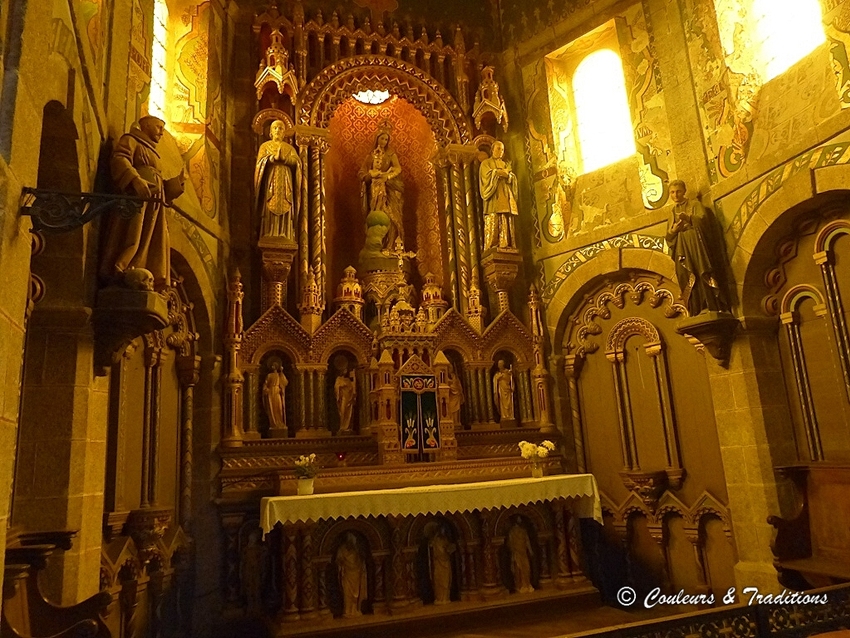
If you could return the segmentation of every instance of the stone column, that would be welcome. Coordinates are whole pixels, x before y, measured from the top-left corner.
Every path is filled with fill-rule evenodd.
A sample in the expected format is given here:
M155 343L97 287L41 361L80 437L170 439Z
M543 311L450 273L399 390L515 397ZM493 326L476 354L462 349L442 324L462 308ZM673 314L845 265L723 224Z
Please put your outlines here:
M193 462L192 458L194 415L194 389L199 380L201 356L180 356L176 361L181 393L181 426L180 449L180 481L179 522L185 532L189 533L192 509L191 495L192 491L192 472Z
M32 314L28 327L26 348L28 353L39 353L27 358L20 417L16 483L11 523L30 531L79 530L71 549L51 557L50 576L45 584L46 591L58 604L72 604L98 592L102 535L106 447L109 399L108 395L109 377L94 376L94 343L90 308L39 307ZM12 362L12 351L4 361Z
M778 325L776 319L741 318L742 328L738 330L732 344L727 367L708 352L704 352L710 383L722 460L724 468L738 560L735 569L737 587L758 587L763 594L780 590L770 548L775 530L766 522L769 515L783 515L787 510L782 507L773 468L796 461L796 453L776 335Z
M258 370L246 370L243 374L244 384L243 386L244 390L243 405L245 418L243 439L260 439L260 434L257 427L258 423L258 399L260 392Z

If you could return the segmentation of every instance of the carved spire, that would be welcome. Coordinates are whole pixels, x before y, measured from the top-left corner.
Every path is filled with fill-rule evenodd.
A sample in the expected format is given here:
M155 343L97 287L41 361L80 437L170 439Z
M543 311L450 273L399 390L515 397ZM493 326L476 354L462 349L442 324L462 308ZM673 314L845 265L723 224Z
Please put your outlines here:
M289 54L283 43L283 36L279 29L275 28L270 33L271 42L266 51L265 59L261 63L254 83L258 100L261 99L267 85L274 84L279 94L288 96L294 105L297 96L298 84L294 71L289 61Z
M481 80L476 95L473 110L473 119L477 129L481 131L481 124L485 115L489 113L493 115L497 123L502 125L503 130L507 131L508 125L508 117L503 98L500 94L498 84L494 78L495 69L491 66L485 66L481 72Z
M323 309L319 287L314 273L311 269L307 274L307 278L302 290L301 302L299 306L302 327L311 334L315 332L321 324L321 317Z
M347 310L360 320L362 321L363 308L365 304L362 293L362 287L356 276L356 271L354 267L350 266L344 270L344 274L337 288L337 296L333 299L336 309L343 308Z

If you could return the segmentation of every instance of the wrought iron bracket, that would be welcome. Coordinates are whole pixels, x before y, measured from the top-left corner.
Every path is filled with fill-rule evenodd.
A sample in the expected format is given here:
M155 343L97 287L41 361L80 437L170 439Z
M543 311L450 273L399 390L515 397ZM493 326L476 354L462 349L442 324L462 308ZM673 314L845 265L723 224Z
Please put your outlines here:
M129 219L141 212L146 202L154 200L134 196L98 193L67 193L53 190L25 187L22 189L20 214L32 217L32 232L42 232L48 234L57 234L71 231L81 227L109 210L123 219Z

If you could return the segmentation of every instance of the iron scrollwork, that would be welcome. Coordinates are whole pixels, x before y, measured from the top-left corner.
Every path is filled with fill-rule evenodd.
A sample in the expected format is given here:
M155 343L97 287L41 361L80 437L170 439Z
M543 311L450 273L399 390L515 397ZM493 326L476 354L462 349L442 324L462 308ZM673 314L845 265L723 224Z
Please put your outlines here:
M53 234L68 232L79 228L108 210L126 220L140 213L147 199L133 196L97 193L67 193L53 190L24 187L22 191L20 214L32 217L32 231Z

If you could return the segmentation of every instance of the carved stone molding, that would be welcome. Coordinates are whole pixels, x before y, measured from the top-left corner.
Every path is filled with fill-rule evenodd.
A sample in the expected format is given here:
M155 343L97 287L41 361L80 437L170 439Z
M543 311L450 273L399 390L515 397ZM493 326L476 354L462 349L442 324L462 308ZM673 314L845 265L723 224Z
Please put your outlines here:
M676 331L684 336L692 338L698 343L698 348L703 348L723 365L728 365L732 341L739 322L734 316L725 312L710 311L702 313L694 317L688 317L681 320L676 327Z
M167 327L170 323L168 304L166 297L156 292L135 290L114 286L98 290L96 305L91 316L95 331L95 372L100 375L106 375L108 369L135 338Z

